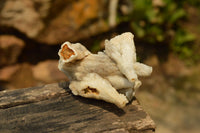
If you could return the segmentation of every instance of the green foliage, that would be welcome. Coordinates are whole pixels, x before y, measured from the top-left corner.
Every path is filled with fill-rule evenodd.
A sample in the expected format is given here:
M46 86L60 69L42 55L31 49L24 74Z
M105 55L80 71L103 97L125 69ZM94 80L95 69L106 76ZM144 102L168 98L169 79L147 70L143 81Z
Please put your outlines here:
M129 17L123 18L123 16L119 17L121 21L130 21L133 32L135 33L137 37L146 41L147 43L152 44L158 44L169 45L172 51L176 52L180 57L185 58L189 58L193 56L194 54L192 47L192 43L195 39L195 36L190 33L183 28L180 24L182 21L187 19L187 14L183 7L183 6L186 2L181 1L167 0L161 0L163 3L159 5L152 4L152 0L132 0L133 8L133 9ZM196 0L189 0L190 2L193 1L193 2Z
M195 38L194 35L184 31L180 29L176 32L176 33L174 38L171 44L172 50L173 50L180 55L180 57L184 59L185 58L189 58L193 56L192 43Z

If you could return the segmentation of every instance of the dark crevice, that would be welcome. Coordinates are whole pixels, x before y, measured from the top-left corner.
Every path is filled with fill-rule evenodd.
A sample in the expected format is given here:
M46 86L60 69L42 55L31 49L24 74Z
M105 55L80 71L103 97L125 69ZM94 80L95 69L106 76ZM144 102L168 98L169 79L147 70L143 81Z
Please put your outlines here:
M41 61L49 60L50 59L54 59L58 60L59 59L58 54L57 54L60 47L60 45L50 45L52 46L41 44L43 45L41 45L37 43L32 44L34 43L26 45L21 54L19 57L18 62L20 63L27 62L32 64L36 64Z
M45 44L46 43L41 43L35 40L28 37L23 33L14 28L7 26L3 26L5 27L0 27L0 35L11 35L16 37L24 41L26 45L25 46L22 51L18 59L17 63L21 63L26 62L32 64L37 64L38 62L50 59L54 59L58 60L59 59L58 54L57 55L59 48L60 50L60 45L55 44L51 45Z
M155 132L155 128L151 128L139 130L134 128L128 129L128 132L131 133L154 133Z
M0 80L0 91L2 91L7 89L9 89L5 87L5 84L8 84L8 81L6 81Z
M25 101L23 102L17 102L4 105L2 105L1 104L0 109L5 109L17 106L22 105L31 104L29 103L34 103L34 101Z
M32 64L37 64L38 62L52 59L53 60L57 60L59 59L58 52L59 49L61 44L53 44L51 45L39 42L26 36L25 34L11 27L5 26L4 27L0 27L0 35L13 35L23 40L26 44L21 54L18 59L18 63L21 63L26 62ZM169 52L169 45L165 44L157 45L148 44L144 42L135 36L134 38L138 56L139 61L142 61L148 58L149 56L153 55L157 55L157 57L161 60L159 61L164 61L167 59ZM135 33L131 29L128 22L124 22L106 32L101 33L84 39L78 40L75 42L79 42L86 46L90 50L95 42L95 41L99 41L99 42L103 40L112 38L113 36L118 35L125 32L130 32Z

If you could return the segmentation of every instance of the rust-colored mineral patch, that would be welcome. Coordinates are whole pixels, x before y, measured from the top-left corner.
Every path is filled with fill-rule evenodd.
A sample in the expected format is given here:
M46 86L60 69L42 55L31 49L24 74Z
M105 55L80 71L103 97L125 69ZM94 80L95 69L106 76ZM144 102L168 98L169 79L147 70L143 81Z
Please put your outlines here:
M61 56L65 59L64 60L68 59L73 55L75 55L74 51L67 46L67 44L65 44L62 48L61 52Z
M89 87L88 87L83 90L85 94L92 93L97 94L98 96L99 93L97 89Z

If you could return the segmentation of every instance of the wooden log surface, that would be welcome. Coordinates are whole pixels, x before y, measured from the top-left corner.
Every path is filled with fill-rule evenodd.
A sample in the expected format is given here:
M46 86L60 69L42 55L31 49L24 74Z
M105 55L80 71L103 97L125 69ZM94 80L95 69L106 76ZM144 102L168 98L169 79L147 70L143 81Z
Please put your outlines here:
M153 133L155 130L155 124L146 112L141 107L136 99L124 108L120 109L114 105L103 101L91 99L87 99L82 97L72 95L68 87L68 83L56 83L42 86L38 87L21 89L17 90L6 90L0 92L0 132L38 132L36 133L45 132L59 132L80 133L84 132L93 133L98 132L129 133L127 132L136 133Z

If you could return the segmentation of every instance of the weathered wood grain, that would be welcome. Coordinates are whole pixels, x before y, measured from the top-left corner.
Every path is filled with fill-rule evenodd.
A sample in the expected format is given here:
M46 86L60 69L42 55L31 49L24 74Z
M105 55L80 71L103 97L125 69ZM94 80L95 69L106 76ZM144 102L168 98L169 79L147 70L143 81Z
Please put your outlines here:
M83 98L78 96L74 96L70 93L69 89L65 88L67 84L52 84L41 87L29 88L20 90L0 92L0 103L1 107L0 112L0 132L59 132L80 133L84 132L93 133L101 132L128 133L128 132L135 133L152 133L155 129L155 125L153 121L142 109L136 100L132 100L134 101L123 109L118 109L115 105L101 101L90 99ZM8 100L6 103L6 96ZM15 102L16 99L19 102ZM47 91L45 92L40 91Z
M67 93L67 89L68 83L66 82L63 82L61 83L48 84L46 85L35 87L27 88L15 90L8 90L0 91L0 109L7 108L15 106L24 104L31 103L44 100L47 99L54 98L52 97L57 97L65 93Z

